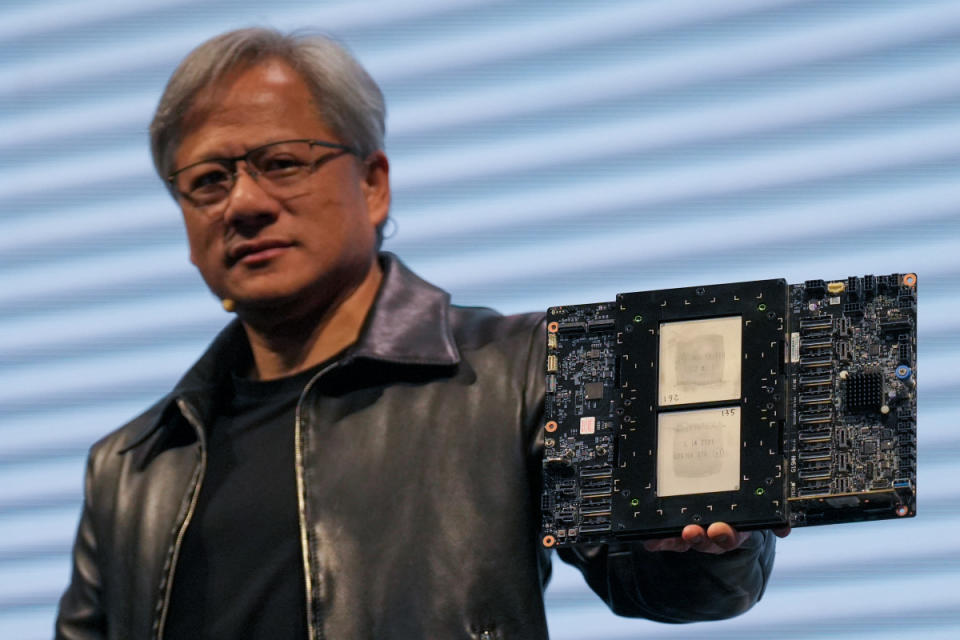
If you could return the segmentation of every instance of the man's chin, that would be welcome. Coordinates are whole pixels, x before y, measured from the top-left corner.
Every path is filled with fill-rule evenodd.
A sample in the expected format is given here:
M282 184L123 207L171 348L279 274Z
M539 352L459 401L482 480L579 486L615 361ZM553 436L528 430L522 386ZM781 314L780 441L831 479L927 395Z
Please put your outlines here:
M228 298L234 300L238 309L263 310L279 307L287 306L295 300L304 298L306 294L303 286L277 278L257 278L255 279L241 279L236 283L226 282L224 286L217 287L217 295L222 299Z
M318 306L314 296L302 292L290 293L273 291L269 293L263 293L256 295L238 295L232 299L234 303L234 310L243 321L264 327L299 320L316 312Z
M246 296L237 296L232 299L238 312L253 313L260 313L269 312L278 313L296 306L296 302L299 298L294 295L283 295L275 293L270 295Z
M217 287L218 297L233 300L234 309L242 319L260 325L270 325L312 317L318 321L353 292L363 279L364 274L337 272L311 282L289 278L246 279L236 283L226 282L227 286Z

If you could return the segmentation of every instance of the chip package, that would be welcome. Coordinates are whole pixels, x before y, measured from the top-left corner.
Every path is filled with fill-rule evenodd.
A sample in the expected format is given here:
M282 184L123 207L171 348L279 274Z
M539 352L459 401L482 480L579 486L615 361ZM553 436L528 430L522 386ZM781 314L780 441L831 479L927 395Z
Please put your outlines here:
M745 530L787 525L801 526L905 517L916 514L916 346L917 278L913 273L811 281L789 285L782 279L619 294L614 302L553 307L548 310L541 542L546 548L678 535L685 525L723 521Z

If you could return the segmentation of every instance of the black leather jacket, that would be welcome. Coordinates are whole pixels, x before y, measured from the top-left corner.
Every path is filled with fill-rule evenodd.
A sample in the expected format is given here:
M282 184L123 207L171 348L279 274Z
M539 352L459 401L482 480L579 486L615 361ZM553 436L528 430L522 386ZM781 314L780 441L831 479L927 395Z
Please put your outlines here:
M547 637L542 593L550 574L550 555L539 546L539 448L543 391L544 332L541 315L500 316L489 309L450 307L448 294L420 280L387 253L383 285L358 342L339 361L317 375L304 389L296 413L296 471L309 629L314 639L531 639ZM219 381L248 350L240 324L229 325L169 395L136 419L94 444L89 455L83 511L75 544L72 581L61 600L56 626L57 638L161 638L179 549L203 481L206 458L204 427L216 409ZM728 617L744 611L760 597L772 565L774 543L769 533L755 533L743 549L720 556L645 552L640 545L592 548L559 554L582 570L590 586L619 614L672 622Z

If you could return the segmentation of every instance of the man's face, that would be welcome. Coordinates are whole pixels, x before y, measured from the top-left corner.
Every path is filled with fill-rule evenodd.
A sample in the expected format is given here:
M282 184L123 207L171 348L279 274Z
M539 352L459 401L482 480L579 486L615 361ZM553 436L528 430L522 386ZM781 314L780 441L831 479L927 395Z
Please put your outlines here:
M236 300L238 311L287 307L327 307L351 292L364 278L375 259L376 228L385 220L390 205L386 157L378 151L365 164L349 153L333 156L305 179L296 197L276 198L241 167L227 202L213 215L180 198L192 259L210 289L219 297ZM283 140L310 139L341 143L318 115L310 91L300 76L282 61L273 60L235 72L216 85L201 92L188 116L185 136L174 157L174 170L205 159L239 156L256 147Z

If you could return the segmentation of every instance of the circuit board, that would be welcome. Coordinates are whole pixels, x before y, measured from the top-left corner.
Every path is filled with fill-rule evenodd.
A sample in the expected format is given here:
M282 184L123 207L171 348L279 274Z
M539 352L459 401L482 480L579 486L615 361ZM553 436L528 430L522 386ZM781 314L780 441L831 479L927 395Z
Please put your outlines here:
M917 447L916 436L916 276L895 274L881 277L868 276L827 283L819 279L790 287L791 325L790 343L792 414L784 443L789 465L789 524L795 526L915 515Z
M915 516L916 509L916 274L893 274L789 285L782 279L620 294L614 302L553 307L548 310L542 509L542 545L548 547L678 535L685 525L723 521L745 530L785 525L800 526Z
M573 528L584 536L610 531L610 523L615 441L619 425L618 350L614 303L567 307L557 314L563 322L550 322L547 335L548 346L546 388L547 415L551 416L544 426L544 468L550 472L553 490L542 493L542 510L553 515L558 532Z

